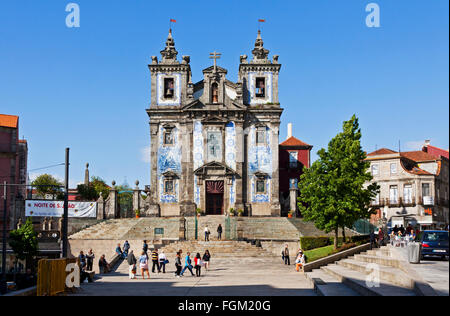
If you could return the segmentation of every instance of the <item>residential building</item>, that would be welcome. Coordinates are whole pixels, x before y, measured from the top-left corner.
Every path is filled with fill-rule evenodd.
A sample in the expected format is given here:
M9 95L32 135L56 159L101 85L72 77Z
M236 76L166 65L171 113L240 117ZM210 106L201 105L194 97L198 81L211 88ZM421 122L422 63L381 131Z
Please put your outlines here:
M380 187L380 192L371 204L377 209L377 213L372 220L383 218L387 220L388 226L392 227L410 224L421 229L432 228L442 228L449 224L449 166L448 151L430 146L428 141L420 151L397 152L391 149L383 148L368 154L366 160L370 162L370 171L373 175L373 179Z

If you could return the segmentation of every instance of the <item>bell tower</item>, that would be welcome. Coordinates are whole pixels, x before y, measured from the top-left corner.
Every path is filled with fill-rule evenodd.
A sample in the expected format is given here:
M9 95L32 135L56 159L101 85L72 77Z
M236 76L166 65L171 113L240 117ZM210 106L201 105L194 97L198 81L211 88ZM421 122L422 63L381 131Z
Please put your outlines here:
M239 74L239 81L243 82L244 104L251 106L259 106L270 105L270 107L277 106L279 107L278 90L278 77L281 66L278 62L278 55L274 55L271 62L268 58L269 50L265 49L260 30L258 30L257 38L252 53L253 57L251 61L247 61L247 55L242 55L240 59Z
M181 63L177 60L178 52L175 47L175 43L172 35L172 31L170 28L165 48L161 52L162 61L158 61L157 56L152 56L152 63L148 66L151 73L151 108L170 107L174 107L178 108L185 104L188 100L189 84L191 80L190 56L183 56Z

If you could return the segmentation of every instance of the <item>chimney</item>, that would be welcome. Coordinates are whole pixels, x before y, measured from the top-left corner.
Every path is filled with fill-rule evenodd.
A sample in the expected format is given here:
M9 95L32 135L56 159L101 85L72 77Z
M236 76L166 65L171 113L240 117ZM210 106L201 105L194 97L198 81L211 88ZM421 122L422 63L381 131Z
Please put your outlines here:
M430 145L430 140L425 140L424 147L428 147L426 146Z
M288 123L287 139L290 139L288 138L292 137L292 123Z

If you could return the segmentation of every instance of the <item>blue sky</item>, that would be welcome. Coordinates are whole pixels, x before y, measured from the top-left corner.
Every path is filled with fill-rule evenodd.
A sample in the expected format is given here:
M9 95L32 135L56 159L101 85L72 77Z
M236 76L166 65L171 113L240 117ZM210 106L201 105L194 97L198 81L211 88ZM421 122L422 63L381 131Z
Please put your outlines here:
M150 101L150 76L147 66L152 55L159 55L167 36L170 18L177 19L173 32L179 56L190 55L194 82L202 79L202 69L212 64L208 54L215 50L223 53L218 65L228 69L228 79L236 82L240 54L250 55L256 36L258 19L267 19L261 28L265 46L273 54L280 55L279 61L282 65L279 88L281 106L285 109L282 119L280 140L285 140L287 122L294 123L294 136L314 146L312 158L341 128L342 122L355 113L360 119L364 149L370 151L383 147L397 149L399 140L403 150L416 150L425 139L431 139L433 145L449 149L449 83L448 0L378 0L370 1L356 0L248 1L226 0L209 1L89 0L5 0L0 2L0 113L20 115L20 134L29 141L29 170L64 161L64 147L71 147L71 187L83 180L85 163L89 161L91 173L107 180L132 184L138 178L142 185L150 183L150 167L143 154L149 143L148 117L145 111ZM65 7L70 1L79 4L81 11L81 28L67 28ZM381 28L367 28L365 6L371 2L378 3L381 11ZM63 166L45 170L61 178L64 174Z

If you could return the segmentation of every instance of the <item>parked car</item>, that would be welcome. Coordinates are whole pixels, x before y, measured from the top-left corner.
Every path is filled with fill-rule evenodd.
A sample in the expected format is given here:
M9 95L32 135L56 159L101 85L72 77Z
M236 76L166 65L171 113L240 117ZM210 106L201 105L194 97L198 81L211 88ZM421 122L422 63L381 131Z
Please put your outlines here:
M421 257L428 256L438 256L444 259L449 255L449 231L427 230L421 233L419 241L421 242Z

